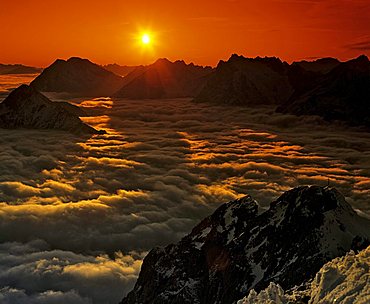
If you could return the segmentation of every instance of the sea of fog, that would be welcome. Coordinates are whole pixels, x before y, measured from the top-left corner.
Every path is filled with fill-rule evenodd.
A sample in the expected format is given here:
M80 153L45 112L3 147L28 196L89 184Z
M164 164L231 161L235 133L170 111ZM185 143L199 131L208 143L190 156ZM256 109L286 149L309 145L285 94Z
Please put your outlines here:
M0 302L19 303L118 303L133 286L138 275L143 257L151 248L177 241L204 217L210 214L222 203L250 193L264 208L285 191L295 186L311 184L336 186L359 212L370 215L370 134L362 130L324 122L317 117L303 118L287 115L275 114L272 108L247 108L194 103L188 99L166 100L115 100L101 98L71 100L83 107L91 115L82 119L97 129L105 129L108 134L80 137L58 131L16 130L0 130Z

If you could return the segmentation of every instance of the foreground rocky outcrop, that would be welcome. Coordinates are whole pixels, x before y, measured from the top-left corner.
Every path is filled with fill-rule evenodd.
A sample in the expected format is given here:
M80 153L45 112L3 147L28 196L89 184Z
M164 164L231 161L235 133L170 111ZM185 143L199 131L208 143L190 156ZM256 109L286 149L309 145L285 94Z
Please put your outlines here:
M65 92L75 96L92 96L94 97L109 96L115 92L122 86L123 78L86 59L82 59L77 57L72 57L66 61L58 59L41 73L30 85L42 92Z
M123 299L122 304L145 303L233 303L249 293L252 288L258 292L273 282L280 285L284 290L307 282L313 278L323 265L334 258L345 255L350 249L360 249L366 247L370 238L370 221L358 216L340 193L332 188L312 187L298 187L287 192L271 204L268 210L262 211L254 200L249 196L222 205L212 215L205 219L177 244L171 244L164 248L154 248L145 259L135 288Z
M208 75L212 72L212 68L197 66L193 64L187 64L183 61L172 62L166 59L160 59L151 65L144 67L143 66L139 67L127 75L124 80L125 82L121 89L114 94L114 97L119 97L137 99L179 98L182 97L194 97L199 93L208 78Z
M15 128L36 129L49 129L62 130L78 134L87 134L102 133L85 124L80 120L78 115L79 111L75 109L75 106L64 103L53 102L46 97L31 86L21 85L20 87L11 92L7 98L0 104L0 128L15 129Z
M311 304L328 303L369 303L370 299L370 282L369 278L370 260L370 246L356 254L354 251L349 252L346 256L337 258L325 264L315 276L311 283L302 288L295 288L286 292L279 285L272 283L265 289L258 293L252 289L248 296L237 302L239 304L254 304L277 303L283 304L294 303L307 303Z

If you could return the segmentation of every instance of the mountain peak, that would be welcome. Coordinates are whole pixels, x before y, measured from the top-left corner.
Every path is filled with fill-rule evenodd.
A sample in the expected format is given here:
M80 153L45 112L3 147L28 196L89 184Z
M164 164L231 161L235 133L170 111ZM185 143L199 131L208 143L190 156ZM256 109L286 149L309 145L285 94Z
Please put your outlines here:
M122 88L113 95L116 97L121 97L137 99L144 99L148 98L152 99L161 98L175 98L192 97L199 93L213 69L207 67L197 66L191 64L187 65L184 61L180 60L172 62L166 58L160 58L151 65L137 69L128 74L125 79Z
M58 59L41 73L31 84L33 86L40 91L45 92L64 92L72 94L74 96L95 96L93 97L109 96L119 89L121 87L123 79L119 76L88 60L77 57L70 57L67 61Z
M308 186L301 186L288 191L281 196L277 201L272 203L273 208L280 206L284 208L290 209L290 212L298 212L302 215L311 216L315 216L318 214L322 214L329 211L337 209L343 209L352 212L350 205L346 202L344 197L334 188L330 187Z
M370 67L370 63L369 58L365 55L360 55L360 56L354 59L348 61L338 66L338 69L343 68L343 67L360 71L369 71Z
M53 102L34 88L34 87L26 85L22 85L11 92L5 100L0 105L0 127L5 128L18 128L41 129L52 129L63 130L78 134L88 134L101 133L81 121L78 116L60 103Z
M369 58L365 55L363 54L361 55L355 59L353 59L360 62L364 62L368 63L369 62Z
M14 108L19 107L22 103L26 102L30 99L32 99L36 100L40 103L44 103L49 101L46 97L31 86L24 84L23 84L11 92L8 96L1 104L5 105L10 108Z
M153 65L168 65L173 63L169 60L170 59L165 58L160 58L156 60Z
M258 204L249 195L222 205L210 216L205 219L178 243L162 248L152 250L144 260L138 280L134 288L121 303L126 304L149 303L232 303L248 294L251 289L258 291L267 287L272 281L287 289L304 283L313 278L317 271L327 262L333 258L345 255L355 243L362 248L370 238L370 221L359 217L336 189L328 187L304 186L287 191L271 204L268 210L259 213Z
M67 62L80 61L87 61L91 62L87 59L75 56L70 57L67 61Z

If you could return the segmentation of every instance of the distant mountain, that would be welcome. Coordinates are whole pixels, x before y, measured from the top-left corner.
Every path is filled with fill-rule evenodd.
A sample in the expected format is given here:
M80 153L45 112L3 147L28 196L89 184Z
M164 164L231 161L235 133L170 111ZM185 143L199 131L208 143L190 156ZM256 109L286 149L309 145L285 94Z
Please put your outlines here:
M116 64L109 64L107 65L103 65L102 67L107 70L112 72L123 77L127 76L130 73L139 67L144 67L142 66L123 66Z
M227 62L220 61L216 69L195 99L198 102L210 102L223 104L242 105L269 104L279 104L289 98L294 90L289 80L289 65L274 57L256 58L247 58L233 54Z
M128 74L125 78L125 82L121 89L114 94L114 97L120 97L136 99L146 99L188 97L193 97L197 95L202 88L209 75L212 71L212 68L208 67L195 66L194 64L187 64L183 61L172 62L166 59L159 59L154 64L144 67L140 67Z
M123 78L111 72L106 70L100 66L89 61L90 60L73 57L66 61L58 59L50 66L43 71L30 85L42 92L66 92L76 96L95 96L93 97L109 96L118 90L122 85Z
M270 205L267 211L260 210L258 204L249 196L222 205L210 216L205 219L177 244L171 244L164 248L155 248L145 257L138 280L133 290L122 300L121 304L156 303L200 303L204 304L223 303L233 303L249 293L252 288L259 292L273 282L287 289L311 280L322 266L333 258L344 255L351 249L363 249L369 244L370 234L370 221L358 216L340 193L333 188L312 186L295 188L285 193Z
M87 134L102 133L83 123L76 114L75 106L64 103L52 102L46 97L31 86L22 85L9 94L9 95L0 105L0 127L10 129L20 128L31 129L49 129L62 130L78 134Z
M14 64L8 65L0 64L0 73L1 75L6 74L36 74L41 72L42 70L42 68L41 68L26 66L19 64Z
M307 71L315 72L319 72L320 73L325 74L329 72L334 68L340 64L340 61L334 58L326 57L328 58L323 58L312 61L305 61L307 60L293 62L292 65L297 65L301 67Z
M345 62L339 64L328 73L320 76L314 81L304 90L295 92L287 101L277 108L277 112L290 113L297 115L317 115L322 117L326 120L341 120L353 125L364 125L370 127L370 64L369 60L365 55L358 58Z

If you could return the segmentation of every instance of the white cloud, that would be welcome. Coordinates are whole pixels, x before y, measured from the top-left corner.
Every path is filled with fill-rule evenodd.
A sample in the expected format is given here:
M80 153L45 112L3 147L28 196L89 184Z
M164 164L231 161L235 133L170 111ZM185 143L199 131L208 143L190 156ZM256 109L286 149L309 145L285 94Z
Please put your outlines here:
M107 285L114 299L119 298L130 289L136 277L137 266L141 256L125 262L119 257L110 260L105 254L113 257L116 252L145 252L156 246L176 241L223 202L248 193L265 206L289 188L305 183L328 184L335 185L356 208L369 213L370 192L367 186L370 182L370 134L338 125L332 126L315 117L305 118L286 115L274 114L272 109L258 109L234 108L203 104L197 105L185 100L154 101L114 101L113 108L86 109L102 116L88 121L108 129L108 134L85 138L54 131L0 130L0 241L13 250L21 250L21 254L11 254L4 250L0 267L8 265L2 275L2 286L9 286L5 295L38 297L46 291L56 297L62 292L71 297L80 296L82 301L99 298L97 289L103 296ZM31 240L43 240L36 245L28 245ZM89 272L93 265L98 270Z

